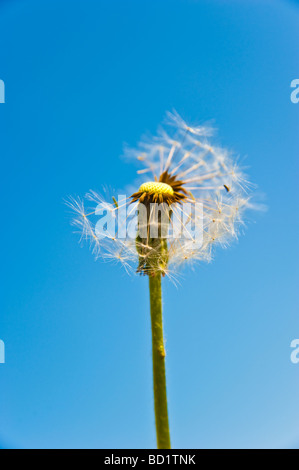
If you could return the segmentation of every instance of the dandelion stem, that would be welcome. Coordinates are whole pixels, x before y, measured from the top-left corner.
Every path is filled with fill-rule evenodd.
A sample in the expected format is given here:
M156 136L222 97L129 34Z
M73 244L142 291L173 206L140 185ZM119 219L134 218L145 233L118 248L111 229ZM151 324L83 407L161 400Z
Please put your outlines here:
M155 407L156 434L157 438L157 445L158 449L171 449L168 416L166 386L165 361L165 353L163 335L162 310L162 300L161 277L161 273L157 273L154 275L149 275L150 304L151 316L152 340L153 374L154 401Z

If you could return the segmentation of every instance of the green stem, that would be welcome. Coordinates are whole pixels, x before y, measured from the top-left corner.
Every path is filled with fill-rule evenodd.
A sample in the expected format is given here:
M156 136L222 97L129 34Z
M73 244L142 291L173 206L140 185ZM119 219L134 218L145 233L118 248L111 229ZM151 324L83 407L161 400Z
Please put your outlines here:
M154 399L157 442L158 449L171 449L168 418L166 385L165 362L165 353L163 337L162 310L162 299L161 278L161 274L157 274L153 276L149 274L150 305L151 313L152 341L153 371Z

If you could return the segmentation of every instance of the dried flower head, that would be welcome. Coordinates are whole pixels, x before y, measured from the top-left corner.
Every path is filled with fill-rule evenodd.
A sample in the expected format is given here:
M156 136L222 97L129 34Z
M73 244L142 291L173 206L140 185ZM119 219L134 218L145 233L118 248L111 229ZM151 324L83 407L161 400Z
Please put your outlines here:
M118 260L127 269L150 275L160 272L163 276L175 273L178 266L189 261L210 261L214 246L219 245L226 246L231 239L236 239L243 221L244 210L250 206L249 183L240 169L226 150L212 145L208 139L212 134L212 129L203 126L191 127L175 112L167 114L166 127L160 129L157 136L141 141L137 150L127 149L126 154L139 160L144 168L137 172L144 179L137 190L128 197L123 196L107 201L95 192L88 193L85 198L94 204L92 208L86 209L82 201L71 199L68 203L76 213L74 224L79 227L83 238L89 239L96 257Z

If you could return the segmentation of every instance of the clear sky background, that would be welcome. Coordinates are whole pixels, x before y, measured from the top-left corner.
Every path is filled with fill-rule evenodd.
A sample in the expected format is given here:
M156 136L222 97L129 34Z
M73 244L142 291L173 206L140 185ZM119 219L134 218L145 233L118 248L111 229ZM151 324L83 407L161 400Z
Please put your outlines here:
M189 123L211 121L218 128L217 141L243 157L251 178L258 186L259 199L269 207L266 213L252 214L245 236L227 250L218 250L214 263L183 272L179 287L164 281L165 325L169 408L173 447L180 448L299 447L299 365L290 363L291 341L299 336L298 293L299 270L298 265L298 122L299 104L290 102L290 82L299 76L298 43L299 3L280 0L96 0L22 0L0 1L0 77L6 84L6 104L0 104L1 200L2 204L0 337L6 345L6 364L0 364L0 441L2 447L155 448L151 361L151 345L147 279L128 275L118 266L94 260L87 246L80 247L63 200L67 195L83 195L90 189L101 190L103 184L119 190L134 181L136 168L120 158L125 141L133 147L145 130L154 133L166 110L176 109Z

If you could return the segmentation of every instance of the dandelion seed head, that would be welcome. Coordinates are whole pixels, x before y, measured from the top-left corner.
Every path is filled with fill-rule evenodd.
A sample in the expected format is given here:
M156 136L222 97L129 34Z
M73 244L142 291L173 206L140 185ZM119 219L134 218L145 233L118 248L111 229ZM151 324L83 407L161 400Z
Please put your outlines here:
M253 187L231 153L213 144L210 138L213 134L213 129L205 126L190 126L174 111L166 115L166 126L159 128L157 135L151 138L143 138L136 149L126 148L126 155L135 159L143 167L137 171L141 181L132 195L120 201L115 195L108 200L92 190L86 196L85 200L94 206L86 208L82 199L69 198L68 204L75 213L73 223L81 232L81 238L88 239L95 257L120 262L128 272L136 271L142 274L152 275L158 272L173 279L182 265L211 261L217 246L227 247L232 240L239 238L240 227L244 226L244 214L247 209L255 208L251 201L250 193ZM98 216L107 218L112 224L114 232L105 229L105 224L100 230L97 226ZM184 233L178 236L175 232L179 221L182 225ZM141 205L145 205L146 213L143 222L140 217ZM156 229L158 234L157 238L151 236L151 229ZM199 214L194 210L199 203L202 209ZM119 217L125 207L127 216ZM196 236L197 231L200 231L201 237ZM142 228L147 232L142 234Z

